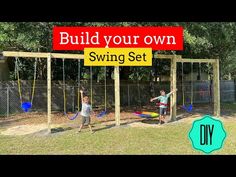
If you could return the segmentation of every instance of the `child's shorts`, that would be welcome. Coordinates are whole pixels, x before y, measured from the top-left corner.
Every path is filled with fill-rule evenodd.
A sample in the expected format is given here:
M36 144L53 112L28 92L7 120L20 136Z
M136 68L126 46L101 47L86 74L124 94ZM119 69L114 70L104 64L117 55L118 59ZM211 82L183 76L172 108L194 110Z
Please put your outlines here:
M88 117L82 116L82 120L81 124L84 125L89 125L90 123L90 116Z
M167 108L160 108L160 115L166 115L167 112Z

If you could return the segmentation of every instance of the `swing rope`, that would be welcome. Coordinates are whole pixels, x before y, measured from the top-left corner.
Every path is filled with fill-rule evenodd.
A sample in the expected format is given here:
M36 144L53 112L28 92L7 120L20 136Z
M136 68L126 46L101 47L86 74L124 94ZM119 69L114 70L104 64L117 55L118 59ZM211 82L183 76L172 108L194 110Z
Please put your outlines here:
M90 96L91 108L93 108L93 101L92 103L93 99L92 94L93 96L92 92L93 94L93 85L92 80L93 82L92 78L93 80L93 74L92 76L93 72L92 74L93 70L92 72L92 66L90 66Z
M191 62L191 106L193 103L193 62Z
M105 92L104 103L104 110L97 115L97 118L101 118L107 114L107 92L106 94L107 87L106 89L107 85L106 76L107 76L106 71L106 65L104 68L104 85L105 89L104 87Z
M183 86L184 82L184 74L183 67L184 65L182 61L182 95L183 103L182 103L184 107L185 103L185 94L184 91L185 93L184 84Z
M79 95L78 98L78 110L76 114L74 116L70 117L68 116L67 111L67 105L66 90L65 75L65 60L64 58L62 59L63 65L63 90L64 106L64 116L65 114L67 118L71 120L73 120L77 118L80 113L79 110ZM79 90L80 80L80 65L78 67L78 88ZM80 64L80 60L79 63Z
M104 80L105 84L104 82L105 86L105 90L104 88L105 92L105 112L107 109L107 92L106 94L107 89L107 85L106 76L107 76L106 69L106 65L104 69L105 69L104 73L105 71L104 75L105 73Z
M16 72L17 78L18 87L18 91L20 99L21 106L23 102L22 98L21 87L21 82L19 74L19 68L18 63L19 61L17 60L19 60L17 56L15 59Z
M80 110L80 71L81 73L80 68L80 58L78 61L78 77L77 75L78 79L78 90L77 88L78 96L77 104L78 106L78 113Z
M184 84L184 75L183 68L184 64L182 61L182 93L183 97L182 95L183 99L183 104L182 108L186 110L187 112L191 112L193 107L192 104L192 88L193 90L192 84L192 80L191 83L191 102L189 106L186 106L185 103L185 88L183 84ZM191 67L191 81L192 79L192 65Z
M66 113L67 112L66 107L67 100L66 97L66 93L65 78L65 60L63 57L62 61L63 65L63 92L64 106L64 113Z
M34 94L35 96L35 87L36 83L37 71L37 60L38 60L36 57L34 67L34 72L33 85L31 99L31 104L33 104Z

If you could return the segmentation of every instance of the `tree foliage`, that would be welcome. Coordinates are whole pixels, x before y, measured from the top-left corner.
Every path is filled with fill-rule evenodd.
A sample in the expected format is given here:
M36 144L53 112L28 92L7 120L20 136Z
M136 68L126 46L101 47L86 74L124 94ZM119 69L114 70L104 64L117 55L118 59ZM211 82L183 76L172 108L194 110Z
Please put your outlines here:
M220 58L220 63L221 77L225 79L236 78L236 61L236 23L232 22L228 23L205 23L161 22L82 22L6 22L0 22L0 50L27 51L52 52L52 30L53 26L122 26L184 26L184 51L157 51L158 53L179 54L184 56L182 57L193 58ZM169 71L168 63L157 61L154 62L152 67L121 67L121 71L123 80L152 80L159 75L163 75L170 72ZM76 79L77 75L77 68L78 64L73 62L66 62L67 79ZM54 60L52 66L53 79L60 80L61 77L62 62L58 60ZM46 64L44 60L40 60L38 66L38 71L39 79L45 79L46 75ZM34 62L24 61L22 60L21 68L23 72L33 73L33 66ZM98 67L94 70L93 79L103 78L103 71L102 67ZM107 77L112 78L112 67L107 67ZM82 77L88 75L89 67L82 69ZM25 74L23 79L30 79L29 74ZM83 51L73 51L75 52L80 53Z

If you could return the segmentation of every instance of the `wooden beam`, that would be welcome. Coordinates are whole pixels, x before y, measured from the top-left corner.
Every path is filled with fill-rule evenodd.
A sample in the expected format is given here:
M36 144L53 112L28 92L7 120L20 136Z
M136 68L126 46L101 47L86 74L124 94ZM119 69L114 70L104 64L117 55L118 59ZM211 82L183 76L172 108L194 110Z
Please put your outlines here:
M177 58L181 59L183 57L180 55L169 55L159 54L155 54L154 53L153 58L158 59L170 59Z
M176 78L177 80L176 75L177 69L176 58L174 57L171 61L171 91L176 90ZM173 121L177 120L176 119L176 101L177 97L176 96L176 92L175 92L171 95L170 108L171 114L170 114L172 122Z
M220 86L219 71L219 60L216 60L216 63L213 64L213 81L214 97L214 116L219 117L220 117Z
M215 63L217 59L192 59L185 58L181 59L176 59L176 62L180 62L193 63Z
M56 58L73 59L84 59L84 55L82 54L74 54L58 53L49 53L31 52L19 52L7 51L3 51L3 56L8 57L17 57L34 58L44 58L46 59L49 54L51 55L51 58ZM203 63L213 63L218 59L196 59L182 58L182 56L180 55L169 55L155 54L154 53L153 58L158 59L171 59L176 58L176 62L185 62L192 63L190 62Z
M120 79L119 74L120 76L119 70L119 66L115 66L114 68L114 72L115 86L115 118L116 126L119 126L120 124Z
M48 54L47 59L47 110L48 126L48 133L51 133L51 56L52 55Z
M16 52L8 51L4 51L3 54L3 56L8 57L17 57L34 58L45 58L45 59L49 56L47 55L51 55L51 58L56 58L73 59L84 59L84 55L82 54L74 54L58 53L48 53L32 52Z

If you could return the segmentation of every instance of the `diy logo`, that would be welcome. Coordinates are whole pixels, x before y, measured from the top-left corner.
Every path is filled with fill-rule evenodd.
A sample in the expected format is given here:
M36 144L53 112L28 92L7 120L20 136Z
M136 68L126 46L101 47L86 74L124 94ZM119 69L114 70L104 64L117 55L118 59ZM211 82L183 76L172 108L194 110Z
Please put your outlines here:
M189 137L191 141L193 146L196 150L200 150L206 153L210 153L215 150L221 149L223 145L223 143L226 137L226 133L224 129L223 125L221 121L214 118L208 115L205 115L204 117L200 119L193 122L192 128L189 133Z

